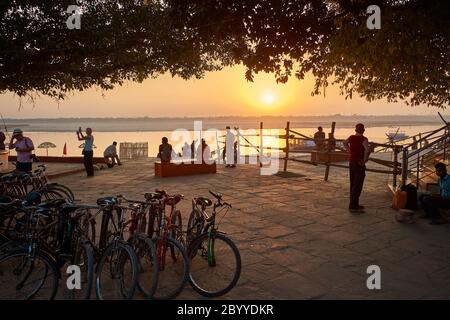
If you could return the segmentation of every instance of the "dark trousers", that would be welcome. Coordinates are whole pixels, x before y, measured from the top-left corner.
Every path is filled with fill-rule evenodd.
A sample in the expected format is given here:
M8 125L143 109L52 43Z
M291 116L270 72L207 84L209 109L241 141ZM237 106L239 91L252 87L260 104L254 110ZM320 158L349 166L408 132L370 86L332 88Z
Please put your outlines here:
M93 157L93 151L84 151L84 164L87 175L88 176L94 176Z
M360 165L358 162L352 161L350 163L350 201L349 208L352 209L359 207L359 198L361 194L364 182L366 169L365 165Z
M442 198L441 196L437 195L421 195L419 199L422 207L426 213L428 217L433 218L431 219L440 218L441 216L439 212L439 209L449 209L450 207L450 199Z

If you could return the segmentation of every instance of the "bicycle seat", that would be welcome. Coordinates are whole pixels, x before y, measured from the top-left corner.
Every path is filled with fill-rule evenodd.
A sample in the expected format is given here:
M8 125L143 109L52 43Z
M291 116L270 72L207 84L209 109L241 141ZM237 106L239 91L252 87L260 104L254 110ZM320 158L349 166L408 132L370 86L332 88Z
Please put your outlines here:
M195 199L195 203L204 207L207 207L212 205L212 201L210 199L203 197L198 197L196 198Z
M156 189L155 192L164 196L167 196L168 195L166 191L164 190Z
M5 174L7 175L3 175L1 178L3 182L9 182L13 180L14 178L15 180L15 176L12 174Z
M0 203L7 204L11 203L13 200L13 199L7 196L0 196Z
M177 195L175 195L170 197L166 200L166 204L169 205L175 205L181 201L184 197L183 195L179 194Z
M145 199L149 201L152 200L159 200L163 198L163 194L159 193L145 193L144 196Z
M29 206L39 204L41 201L41 195L37 192L31 192L26 195L24 200L24 204Z
M114 197L102 197L104 198L99 198L97 201L97 205L102 206L110 206L116 203L117 203L117 199Z

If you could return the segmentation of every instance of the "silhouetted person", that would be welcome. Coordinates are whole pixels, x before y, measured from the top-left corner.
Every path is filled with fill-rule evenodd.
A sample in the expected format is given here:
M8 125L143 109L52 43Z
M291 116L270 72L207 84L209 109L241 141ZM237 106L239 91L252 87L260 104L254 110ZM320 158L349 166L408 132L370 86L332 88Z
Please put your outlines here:
M200 164L200 162L204 164L206 163L209 164L211 160L211 153L210 148L206 143L204 139L202 139L200 144L197 149L197 160Z
M418 144L416 136L413 136L412 149L413 150L417 150Z
M82 153L84 157L84 164L87 175L87 177L94 177L93 156L94 137L92 134L92 129L90 128L86 128L86 135L83 135L81 128L76 132L78 140L80 141L84 141L84 144Z
M355 130L356 134L351 136L343 143L345 147L350 153L349 169L350 173L350 199L349 210L353 211L358 210L362 210L365 208L359 204L359 200L363 187L365 176L366 167L365 165L368 161L370 152L368 139L364 135L365 129L363 124L360 123L356 125Z
M316 145L316 150L319 151L324 151L325 149L325 133L323 132L323 128L320 126L319 125L318 130L314 135L314 141Z
M195 142L197 142L193 140L191 144L191 161L193 164L196 155L195 146Z
M182 153L183 161L187 161L192 159L192 151L190 145L186 142L185 142L182 148Z
M162 140L162 144L160 144L159 148L159 152L157 157L161 160L161 163L170 163L170 162L172 158L172 152L173 150L172 145L168 143L168 139L167 137L163 137Z
M234 167L236 166L235 145L235 136L233 132L231 130L229 126L226 127L225 144L224 151L226 167Z
M0 151L6 150L5 142L6 138L5 134L1 131L0 132Z

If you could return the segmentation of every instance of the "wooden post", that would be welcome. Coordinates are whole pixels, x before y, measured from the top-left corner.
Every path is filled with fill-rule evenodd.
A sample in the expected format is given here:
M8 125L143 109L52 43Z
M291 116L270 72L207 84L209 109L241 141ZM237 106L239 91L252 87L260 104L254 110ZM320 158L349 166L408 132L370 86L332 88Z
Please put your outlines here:
M240 131L238 126L236 129L235 127L235 129L237 133L237 151L236 149L237 155L237 163L241 163L240 160L241 160L240 157L240 135L241 137ZM233 149L234 151L234 147L233 145ZM244 162L245 164L245 161Z
M408 151L407 149L403 149L402 162L402 185L405 185L408 178L407 176L408 174ZM393 169L394 171L392 177L392 187L395 191L397 188L397 176L398 164L397 166L398 160L399 147L394 146L394 165Z
M333 146L335 146L335 142L334 135L336 122L332 122L331 130L328 141L327 150L327 163L326 167L324 180L327 181L328 181L329 172L330 168L330 152L334 150L332 150Z
M290 127L290 123L288 120L286 127L286 134L285 141L286 145L285 150L284 169L284 173L285 172L287 171L287 167L289 154L289 139Z
M445 163L446 159L446 150L447 138L445 138L443 142L443 152L444 150L443 154L444 152L443 156L443 160ZM444 132L444 136L447 137L448 131L447 132L448 128L449 127L447 127Z
M259 149L260 147L259 162L261 168L263 165L263 155L264 157L263 150L264 150L263 143L263 122L260 122L260 144Z

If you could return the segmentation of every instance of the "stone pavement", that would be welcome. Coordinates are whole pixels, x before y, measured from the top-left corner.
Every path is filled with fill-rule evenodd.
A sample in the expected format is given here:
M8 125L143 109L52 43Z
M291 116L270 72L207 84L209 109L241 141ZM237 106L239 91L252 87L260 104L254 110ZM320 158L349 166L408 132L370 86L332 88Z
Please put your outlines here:
M289 163L289 171L299 174L287 177L273 176L261 176L257 165L241 165L234 169L218 166L218 174L171 178L154 178L153 162L149 159L126 163L121 167L99 171L94 179L86 179L83 174L75 174L54 180L72 187L78 199L88 204L103 196L122 194L131 198L141 198L144 192L152 191L156 188L163 188L172 193L182 193L188 198L179 205L185 225L190 212L192 196L209 196L208 189L223 193L225 201L233 203L233 208L222 221L221 227L238 245L242 258L242 273L238 285L222 299L450 299L450 225L433 226L418 218L416 224L402 224L395 221L396 211L390 209L391 196L386 187L388 180L386 175L368 173L361 201L366 207L365 214L351 214L348 210L348 174L346 169L331 168L330 182L323 182L324 167ZM367 277L366 268L373 263L381 268L381 290L368 290L366 284ZM188 285L179 298L192 299L202 299Z

